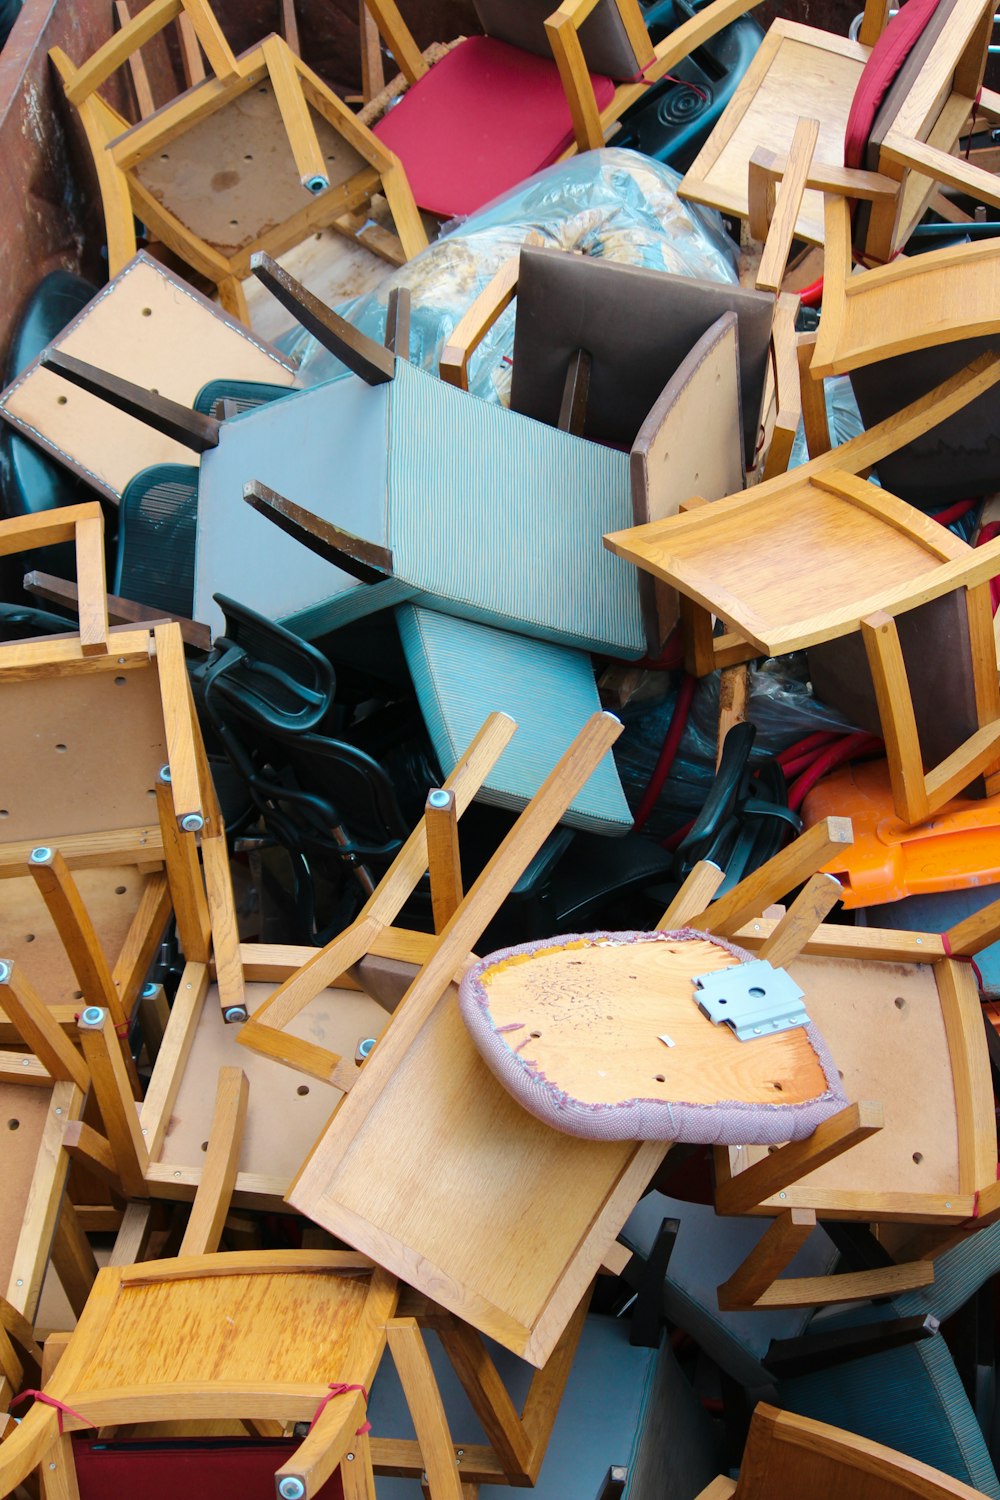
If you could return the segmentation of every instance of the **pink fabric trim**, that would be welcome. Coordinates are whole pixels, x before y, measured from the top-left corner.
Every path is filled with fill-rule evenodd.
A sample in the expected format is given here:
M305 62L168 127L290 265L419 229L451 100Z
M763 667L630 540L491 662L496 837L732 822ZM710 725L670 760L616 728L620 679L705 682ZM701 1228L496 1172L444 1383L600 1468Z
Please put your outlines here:
M780 1144L809 1136L821 1122L847 1105L835 1065L820 1031L810 1022L805 1031L824 1073L827 1088L815 1098L795 1104L757 1104L744 1101L719 1101L715 1106L638 1097L613 1104L585 1103L572 1097L513 1049L503 1034L511 1028L497 1029L488 1008L488 993L481 979L485 971L502 960L558 945L583 942L595 945L610 940L620 943L705 940L747 962L755 955L712 934L686 928L671 932L601 932L537 940L490 954L464 974L459 990L459 1008L477 1048L500 1083L533 1116L564 1133L600 1140L659 1140L697 1144Z

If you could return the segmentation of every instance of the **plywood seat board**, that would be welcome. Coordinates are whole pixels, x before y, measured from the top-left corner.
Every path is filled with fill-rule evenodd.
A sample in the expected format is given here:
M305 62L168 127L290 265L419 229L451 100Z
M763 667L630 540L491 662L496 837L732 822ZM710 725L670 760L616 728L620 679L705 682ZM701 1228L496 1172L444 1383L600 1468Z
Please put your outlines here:
M536 1352L526 1331L535 1328L574 1254L631 1163L648 1158L647 1178L664 1152L663 1146L585 1141L557 1133L525 1113L492 1076L468 1037L452 986L382 1090L359 1134L332 1175L306 1167L289 1194L291 1204L401 1277L431 1290L436 1300L534 1362L543 1363L563 1325ZM606 1227L606 1251L633 1206L630 1200ZM586 1280L565 1312L568 1319L585 1288Z
M101 670L49 680L3 680L4 749L0 771L0 843L56 844L62 836L138 827L148 823L154 848L160 845L155 795L156 776L168 759L157 671L136 670L133 662L116 671Z
M49 1005L70 1006L84 999L64 945L32 877L9 878L0 885L0 957L13 960L24 970L36 992ZM95 925L108 966L113 968L139 906L146 878L133 866L110 866L76 871L75 879L85 906Z
M797 1104L823 1094L828 1081L803 1027L742 1043L727 1025L714 1025L696 1006L694 976L738 966L740 959L712 942L697 939L681 942L614 943L603 946L562 945L501 959L481 976L492 1024L545 1079L581 1103L619 1103L637 1098L708 1105L737 1100L770 1105ZM670 1047L661 1040L661 1032L670 1036Z
M238 1045L238 1028L224 1023L216 985L210 987L196 1025L190 1056L183 1072L158 1161L187 1172L202 1168L212 1116L214 1083L222 1066L240 1066L249 1080L251 1104L244 1130L238 1173L271 1179L280 1198L343 1094L340 1089L294 1072L259 1053ZM388 1021L386 1011L358 990L325 990L288 1028L289 1032L350 1058L361 1039L378 1035ZM245 996L251 1012L273 992L273 984L248 983Z
M959 1195L958 1128L951 1060L933 966L865 962L857 959L798 957L788 970L809 996L809 1012L823 1034L842 1074L844 1090L851 1101L876 1100L884 1106L884 1128L795 1183L785 1199L790 1205L796 1193L811 1203L817 1192L929 1195ZM737 1161L741 1167L764 1154L761 1148L742 1148Z
M140 182L189 228L228 257L246 247L314 202L314 196L302 184L269 79L254 86L152 153L134 169ZM309 111L332 187L365 170L366 162L314 109ZM116 144L127 144L127 133Z
M35 1172L36 1164L52 1102L52 1088L0 1083L0 1178L3 1184L3 1205L0 1211L0 1294L7 1295Z

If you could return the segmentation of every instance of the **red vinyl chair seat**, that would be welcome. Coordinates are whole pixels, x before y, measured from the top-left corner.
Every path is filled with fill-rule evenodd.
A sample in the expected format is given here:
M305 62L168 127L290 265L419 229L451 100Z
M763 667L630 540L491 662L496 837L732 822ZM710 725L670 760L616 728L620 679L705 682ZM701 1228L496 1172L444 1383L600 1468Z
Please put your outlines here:
M376 136L401 159L418 207L443 217L466 216L554 161L574 143L574 132L569 108L556 63L491 37L474 36L455 47L404 93L374 128ZM599 109L612 100L615 86L611 78L591 74Z
M893 83L920 39L942 0L908 0L887 25L873 47L854 94L845 131L844 166L863 169L866 165L866 149L880 106Z

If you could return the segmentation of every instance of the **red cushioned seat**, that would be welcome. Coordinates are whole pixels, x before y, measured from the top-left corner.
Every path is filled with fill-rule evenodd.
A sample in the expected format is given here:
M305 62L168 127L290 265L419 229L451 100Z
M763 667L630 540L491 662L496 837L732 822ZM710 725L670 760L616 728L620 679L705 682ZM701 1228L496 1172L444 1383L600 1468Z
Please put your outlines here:
M556 63L513 47L494 38L476 36L462 42L429 70L374 127L376 136L401 159L418 207L444 217L469 214L557 159L575 140L569 108ZM591 75L598 105L602 110L613 98L614 82L600 75Z
M921 38L942 0L907 0L885 28L873 47L854 94L845 132L844 163L847 167L864 168L867 145L880 107L894 81Z

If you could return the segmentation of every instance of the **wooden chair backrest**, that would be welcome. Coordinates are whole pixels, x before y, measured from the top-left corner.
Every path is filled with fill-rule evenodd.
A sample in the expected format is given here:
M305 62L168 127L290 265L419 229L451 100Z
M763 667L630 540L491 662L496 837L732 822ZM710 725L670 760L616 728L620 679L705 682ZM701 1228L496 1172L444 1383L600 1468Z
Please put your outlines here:
M232 79L239 71L236 58L207 0L152 0L139 13L125 22L118 31L87 60L76 69L74 77L66 82L66 96L77 107L91 97L111 76L152 38L160 33L172 22L176 21L186 67L194 69L191 83L199 82L198 71L204 76L204 68L193 59L202 52L212 74L220 81ZM198 45L191 46L192 33Z
M733 1500L822 1500L834 1494L848 1500L900 1500L907 1496L919 1496L923 1500L981 1500L980 1492L959 1481L897 1451L832 1426L761 1404L755 1410Z

